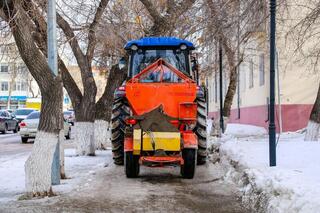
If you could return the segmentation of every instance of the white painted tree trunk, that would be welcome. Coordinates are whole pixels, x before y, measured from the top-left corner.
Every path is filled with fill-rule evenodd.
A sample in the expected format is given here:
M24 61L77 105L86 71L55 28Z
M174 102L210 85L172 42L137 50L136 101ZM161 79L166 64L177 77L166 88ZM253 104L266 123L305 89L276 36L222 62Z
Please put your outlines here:
M320 128L320 124L311 120L309 120L306 130L305 139L303 140L308 141L318 141L319 130Z
M26 191L28 195L33 196L47 196L52 194L52 190L51 186L52 180L52 166L54 154L58 141L58 134L50 133L39 131L36 136L36 138L32 150L31 154L27 160L25 164L25 177Z
M76 122L74 127L75 131L75 135L74 135L77 146L77 155L91 155L89 156L95 155L95 151L94 134L94 123L92 122Z
M59 134L59 140L60 150L59 148L60 152L60 175L61 179L66 179L65 169L64 162L65 162L64 159L64 140L65 142L64 130L62 129Z
M111 132L109 122L108 122L104 120L95 120L94 125L94 137L95 145L96 149L106 149L106 148L111 146Z

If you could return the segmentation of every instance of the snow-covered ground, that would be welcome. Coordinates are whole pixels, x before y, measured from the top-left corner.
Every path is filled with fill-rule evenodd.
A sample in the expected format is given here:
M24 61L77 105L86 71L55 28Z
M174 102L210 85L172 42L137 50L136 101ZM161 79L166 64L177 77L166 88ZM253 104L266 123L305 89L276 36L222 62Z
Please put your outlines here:
M225 169L225 179L234 182L240 187L243 192L243 202L250 206L254 210L266 212L320 212L320 142L308 142L304 141L304 135L300 133L285 133L281 134L277 147L277 167L269 167L268 140L268 136L265 128L236 124L228 124L226 132L221 140L213 139L211 141L215 150L219 150L220 163Z
M58 194L62 194L70 192L72 190L76 190L82 187L85 187L86 182L92 181L92 176L97 170L102 169L106 166L108 166L106 162L110 162L112 157L110 151L96 151L96 157L82 156L75 156L75 149L65 149L65 166L66 174L68 179L62 180L60 185L53 186L53 191ZM17 200L17 198L25 192L25 177L24 166L25 162L28 157L27 152L22 154L13 155L7 156L0 156L0 173L1 177L0 184L0 203L10 201Z

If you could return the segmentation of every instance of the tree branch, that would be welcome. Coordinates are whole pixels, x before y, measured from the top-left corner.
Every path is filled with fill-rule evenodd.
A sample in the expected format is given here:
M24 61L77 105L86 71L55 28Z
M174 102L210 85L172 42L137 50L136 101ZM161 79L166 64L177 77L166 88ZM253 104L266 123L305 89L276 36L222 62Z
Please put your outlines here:
M106 7L109 1L110 0L101 0L98 7L93 20L89 27L88 40L88 42L87 53L86 53L88 61L91 62L93 57L94 51L96 44L96 33L97 27L100 21Z
M159 20L163 18L159 12L158 12L156 8L150 0L140 0L140 1L146 8L150 15L154 21L155 23L158 19Z
M36 8L32 7L32 4L28 3L24 3L23 6L24 10L29 13L29 15L33 22L35 27L33 31L34 33L33 38L34 36L35 41L42 53L46 56L47 56L47 24L44 18L40 13L40 11ZM63 84L69 95L71 99L73 106L77 105L81 102L82 96L81 92L79 88L70 74L66 66L58 54L58 66L61 72L62 80L63 80Z
M59 26L63 31L70 45L78 64L79 64L80 69L82 67L88 67L87 60L81 49L77 39L74 33L74 32L68 22L58 13L57 14L57 22Z

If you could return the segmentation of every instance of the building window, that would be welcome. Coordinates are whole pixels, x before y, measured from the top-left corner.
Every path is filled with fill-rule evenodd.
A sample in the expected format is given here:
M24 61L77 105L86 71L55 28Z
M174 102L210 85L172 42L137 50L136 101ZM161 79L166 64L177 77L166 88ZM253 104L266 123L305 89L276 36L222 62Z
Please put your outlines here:
M250 65L249 80L249 88L253 88L254 86L254 65L252 60L250 61Z
M7 65L3 65L3 63L0 67L0 72L4 73L8 73L9 69L9 66Z
M8 83L9 82L1 82L1 91L8 91L9 86Z
M265 84L265 74L264 59L264 54L261 54L259 58L259 85L262 86Z
M25 65L19 65L17 69L19 74L22 73L20 74L27 72L27 69Z
M27 91L27 82L21 81L17 81L19 82L15 82L13 88L14 91Z

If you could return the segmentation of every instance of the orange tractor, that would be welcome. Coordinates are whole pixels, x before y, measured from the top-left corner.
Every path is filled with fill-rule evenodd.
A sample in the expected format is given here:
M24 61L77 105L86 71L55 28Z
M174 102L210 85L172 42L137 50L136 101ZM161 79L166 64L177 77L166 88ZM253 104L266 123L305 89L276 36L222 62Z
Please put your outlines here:
M112 147L114 163L118 165L124 164L127 178L138 177L140 165L156 167L177 165L181 167L181 175L185 178L193 178L197 164L205 164L207 155L206 146L206 101L203 88L198 85L198 76L196 59L191 61L191 51L195 48L191 42L171 37L149 37L128 42L125 47L129 54L128 75L128 80L115 90L112 114Z

